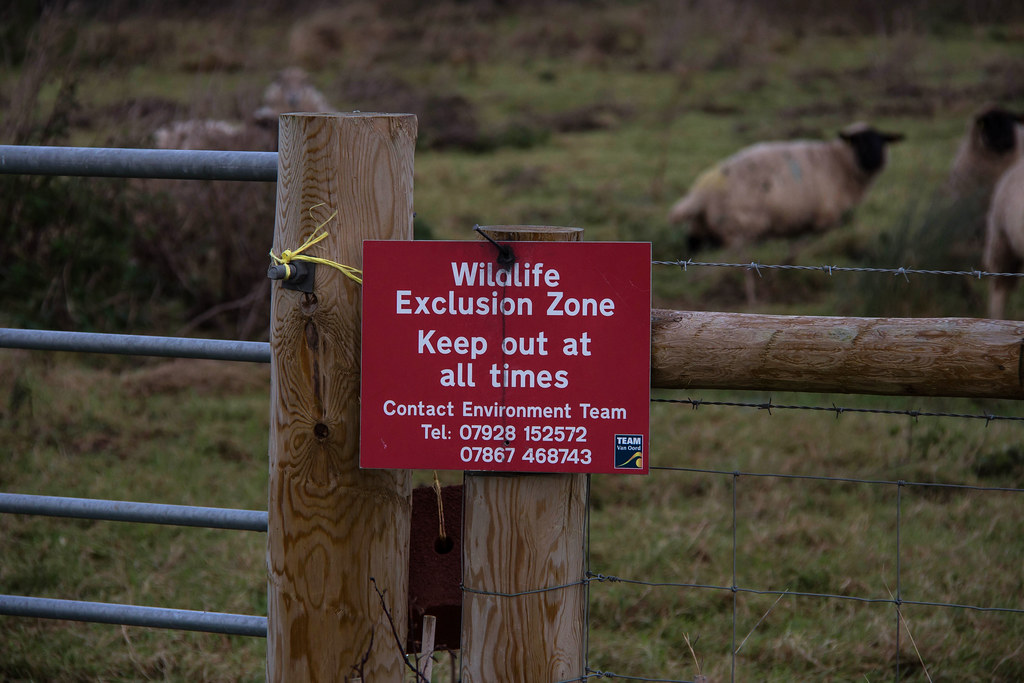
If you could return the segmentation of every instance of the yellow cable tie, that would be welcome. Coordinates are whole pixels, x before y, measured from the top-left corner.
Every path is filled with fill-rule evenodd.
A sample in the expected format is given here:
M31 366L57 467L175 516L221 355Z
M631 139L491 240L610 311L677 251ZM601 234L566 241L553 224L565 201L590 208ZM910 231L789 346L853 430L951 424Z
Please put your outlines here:
M283 265L287 267L290 262L298 260L321 264L338 270L358 284L362 284L362 271L356 268L323 258L308 255L303 252L328 237L329 233L324 229L325 225L339 214L336 209L324 222L316 226L314 230L300 246L293 250L284 250L279 258L272 250L268 253L275 265ZM310 208L311 217L313 208L324 204L320 203Z

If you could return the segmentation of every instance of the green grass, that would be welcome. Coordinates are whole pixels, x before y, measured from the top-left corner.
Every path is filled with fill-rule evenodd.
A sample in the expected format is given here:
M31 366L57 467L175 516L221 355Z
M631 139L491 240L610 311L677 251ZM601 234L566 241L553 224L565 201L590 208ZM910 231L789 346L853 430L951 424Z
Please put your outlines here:
M7 386L19 387L19 399L5 402L0 484L8 492L251 509L266 509L266 449L269 391L266 367L228 368L212 362L114 363L109 369L83 366L79 357L59 355L45 360L7 352L0 372ZM265 536L255 533L5 515L0 522L0 585L10 594L253 614L266 614L264 571ZM4 657L0 658L0 677L9 680L131 680L153 678L180 680L260 680L265 644L258 639L60 622L3 618Z
M705 167L751 142L786 137L826 137L856 118L908 134L850 222L826 234L693 255L699 261L978 268L979 247L963 239L963 220L935 199L971 110L987 98L1021 109L1019 23L940 25L932 32L888 22L885 31L859 31L856 16L809 31L803 23L767 22L726 2L680 9L640 1L584 11L571 4L490 13L466 6L432 22L474 16L451 35L483 38L474 70L446 57L444 40L429 47L415 15L389 15L399 37L360 56L353 47L312 75L332 101L347 110L341 78L366 63L431 94L457 94L467 99L491 152L423 148L416 155L416 212L437 238L470 239L473 224L542 224L583 226L588 240L651 240L657 259L687 258L684 234L666 223L667 209ZM620 578L724 587L703 589L596 582L590 586L589 661L594 669L647 677L692 678L698 671L684 634L710 681L730 680L735 636L737 680L893 680L898 636L901 680L933 680L1022 680L1022 615L904 604L901 631L892 604L732 591L735 483L736 584L743 588L887 599L898 587L904 600L1022 608L1024 547L1017 532L1024 502L1017 493L727 474L750 473L1021 488L1024 484L1024 446L1019 423L720 407L652 404L652 466L727 472L656 470L648 478L593 477L590 524L591 570ZM0 488L4 491L258 509L267 501L268 374L265 367L194 361L168 362L6 352L0 355ZM79 21L90 49L47 78L32 105L43 122L55 106L61 74L78 79L77 106L57 144L139 144L156 121L126 106L129 98L156 98L185 115L233 117L250 105L285 58L284 28L298 15L232 9L229 22L144 14L113 23ZM265 538L260 534L5 515L0 518L0 592L265 615ZM147 250L149 233L176 229L185 215L168 215L139 232L114 230L136 205L116 191L91 205L62 186L32 196L54 207L0 200L7 244L37 272L38 293L5 286L0 322L29 327L44 319L92 329L172 334L196 313L184 295L165 304ZM222 681L263 679L265 642L257 639L0 617L0 679L39 681L138 680ZM803 314L979 316L984 308L984 284L948 278L765 271L757 281L758 303L745 301L743 270L657 266L653 270L655 307ZM1022 415L1014 402L776 394L775 403ZM73 268L30 260L60 246L32 240L75 233L74 224L97 242ZM266 250L274 221L269 203L207 207L206 216L233 215L235 225L266 226ZM86 298L97 253L128 260L99 303ZM769 398L757 392L658 392L659 396L759 402ZM214 219L188 246L199 255L231 241ZM6 94L26 74L28 65L13 65L0 76ZM899 575L895 540L897 493L900 497ZM1017 294L1008 314L1024 316L1024 298ZM229 323L195 332L231 336ZM517 145L506 135L513 125L526 125ZM0 106L0 132L13 119ZM446 471L443 483L458 483L461 474ZM586 132L567 129L597 120Z

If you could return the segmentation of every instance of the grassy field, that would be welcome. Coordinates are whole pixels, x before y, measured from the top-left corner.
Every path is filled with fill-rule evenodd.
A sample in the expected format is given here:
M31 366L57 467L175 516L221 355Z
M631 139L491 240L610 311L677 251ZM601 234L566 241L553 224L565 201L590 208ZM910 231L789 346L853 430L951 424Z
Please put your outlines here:
M1024 111L1024 13L1008 4L936 3L931 12L773 0L758 7L738 2L527 3L518 9L473 2L418 7L396 0L320 11L303 3L230 3L217 10L168 11L162 5L27 18L0 56L0 143L144 146L156 126L192 116L244 119L277 69L302 62L338 110L412 111L421 118L415 193L419 229L439 239L470 239L473 224L545 224L583 226L587 240L650 240L656 259L966 269L980 268L980 247L967 218L946 207L938 191L972 110L990 100ZM894 410L892 415L653 404L649 478L593 477L590 534L592 571L644 583L594 582L590 589L589 661L592 669L648 678L730 680L735 662L735 680L894 680L926 681L1016 681L1024 679L1024 614L905 604L900 624L890 599L1024 610L1024 500L1019 493L944 486L1024 488L1024 440L1019 422L907 416L902 410L1022 416L1022 407L1011 402L776 394L773 403ZM265 270L273 222L273 188L0 177L0 212L8 271L0 281L0 325L266 339ZM0 485L3 491L258 509L266 507L269 372L260 366L5 351L0 356ZM0 519L0 593L258 614L266 613L263 535L3 515ZM755 140L827 136L856 119L907 134L865 201L845 225L821 236L766 242L746 251L685 252L686 236L666 223L667 210L705 166ZM167 680L203 682L262 679L266 643L256 639L0 617L0 679L19 681ZM984 312L985 284L969 278L771 271L757 281L758 302L747 302L741 269L654 267L654 304L659 307L780 313L976 317ZM660 398L764 402L762 393L658 392ZM323 43L315 55L290 52L288 30L297 25ZM230 260L214 284L203 278L211 265ZM1024 317L1024 295L1017 294L1008 315ZM17 26L12 10L0 10L0 26ZM815 598L806 594L838 595L884 602ZM739 587L801 595L729 591Z

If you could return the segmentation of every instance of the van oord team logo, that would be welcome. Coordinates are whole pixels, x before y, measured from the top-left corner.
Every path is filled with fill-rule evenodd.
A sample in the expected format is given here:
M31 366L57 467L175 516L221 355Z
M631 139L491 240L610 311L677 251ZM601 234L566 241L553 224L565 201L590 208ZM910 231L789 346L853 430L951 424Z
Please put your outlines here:
M615 435L614 454L614 469L643 469L643 454L644 448L642 435Z

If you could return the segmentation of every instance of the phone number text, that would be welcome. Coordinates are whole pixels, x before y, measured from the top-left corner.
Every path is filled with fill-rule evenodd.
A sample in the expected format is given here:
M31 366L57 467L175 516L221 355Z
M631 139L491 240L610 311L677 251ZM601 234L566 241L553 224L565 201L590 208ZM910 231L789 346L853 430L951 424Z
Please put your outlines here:
M592 461L591 449L530 447L517 456L517 449L513 447L463 446L460 450L460 459L465 463L504 463L523 462L540 465L562 465L566 464L581 465L589 465Z

